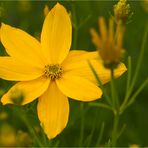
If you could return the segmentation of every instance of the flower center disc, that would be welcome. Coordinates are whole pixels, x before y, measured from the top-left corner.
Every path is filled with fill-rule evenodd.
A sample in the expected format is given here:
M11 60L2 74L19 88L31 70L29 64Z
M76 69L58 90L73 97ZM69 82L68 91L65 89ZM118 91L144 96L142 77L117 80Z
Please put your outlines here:
M55 65L47 65L45 66L44 75L46 78L51 78L49 79L54 80L60 78L63 72L63 71L62 67L58 64L53 64Z

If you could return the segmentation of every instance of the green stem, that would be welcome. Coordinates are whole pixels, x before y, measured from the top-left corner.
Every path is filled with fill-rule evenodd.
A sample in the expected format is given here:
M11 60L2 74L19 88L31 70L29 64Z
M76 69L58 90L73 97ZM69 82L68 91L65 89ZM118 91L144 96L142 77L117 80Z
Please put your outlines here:
M114 121L113 125L112 138L112 147L116 147L116 145L118 137L118 131L119 117L120 117L118 113L117 113L115 114L114 115Z
M75 50L77 49L77 39L78 33L77 29L74 29L73 34L74 34L73 37L73 42L72 49Z
M124 124L120 131L118 133L118 137L116 138L119 138L122 134L124 131L126 127L126 124Z
M90 102L89 104L90 106L99 107L105 108L109 110L113 110L109 105L99 102L100 103Z
M114 73L114 69L111 69L111 88L112 100L114 107L114 108L118 108L119 106L119 104L117 92L115 89L115 84Z
M94 121L92 125L92 129L91 132L88 137L87 137L83 146L86 145L87 148L91 147L91 141L92 143L94 133L96 128L97 116L95 116ZM86 144L85 145L85 143L86 143Z
M133 95L130 100L127 104L125 108L125 109L131 105L135 100L135 99L139 94L145 87L148 83L148 78L147 78L138 89Z
M82 146L83 145L84 131L84 105L82 101L80 105L81 121L81 125L80 132L80 137L79 146Z
M119 117L120 117L119 112L119 103L117 91L115 89L114 74L114 69L111 69L111 89L112 99L114 106L114 120L112 134L112 146L115 147L117 142L118 137L117 134L118 136L118 131Z
M48 146L48 142L45 134L43 129L42 128L42 133L44 146Z
M131 94L136 83L139 73L141 67L144 54L145 47L147 39L148 29L148 19L146 23L146 28L144 34L143 42L142 43L141 49L140 52L141 50L139 57L136 68L134 77L133 78L131 86L129 88L128 92L127 92L124 100L120 108L121 112L122 112L127 104L128 101L130 96L131 96Z
M127 80L126 93L127 95L127 91L128 92L131 80L132 69L131 64L131 56L129 56L128 59L128 67L127 76Z
M135 75L134 75L130 90L132 91L134 87L138 77L142 62L144 54L146 42L147 41L148 27L148 19L146 23L146 28L143 41L141 48L141 50L138 61L136 68Z
M101 128L98 139L96 145L96 147L99 147L102 139L105 125L103 121Z

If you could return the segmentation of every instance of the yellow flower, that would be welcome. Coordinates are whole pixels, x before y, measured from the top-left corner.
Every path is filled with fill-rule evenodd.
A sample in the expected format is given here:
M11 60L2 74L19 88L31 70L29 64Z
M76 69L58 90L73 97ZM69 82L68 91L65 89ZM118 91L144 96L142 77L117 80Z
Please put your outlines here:
M118 64L119 64L124 52L124 49L122 47L122 43L124 31L124 28L119 24L117 24L116 32L114 32L114 22L112 18L111 17L109 21L109 25L108 30L105 21L103 17L99 17L99 18L98 22L100 31L100 35L93 29L90 30L91 36L92 34L92 41L96 47L99 51L100 57L102 58L104 66L107 68L116 68Z
M91 101L97 99L101 97L102 93L101 89L97 86L95 78L92 73L88 64L87 59L91 62L97 71L100 78L103 83L109 82L110 78L110 71L106 70L97 59L99 54L97 52L75 51L77 50L69 51L71 45L72 37L72 28L71 21L69 15L64 7L60 4L56 4L56 5L48 14L45 19L42 30L41 35L41 43L23 31L9 26L5 24L2 24L1 29L1 41L5 48L9 56L4 57L0 57L0 77L7 80L22 81L17 83L3 96L1 100L3 104L13 103L11 99L11 93L15 90L21 91L24 95L22 105L29 103L39 97L37 106L38 116L42 126L49 139L53 138L62 131L65 127L68 121L69 111L69 105L67 96L76 100L85 101ZM123 63L115 72L116 77L120 76L126 69Z

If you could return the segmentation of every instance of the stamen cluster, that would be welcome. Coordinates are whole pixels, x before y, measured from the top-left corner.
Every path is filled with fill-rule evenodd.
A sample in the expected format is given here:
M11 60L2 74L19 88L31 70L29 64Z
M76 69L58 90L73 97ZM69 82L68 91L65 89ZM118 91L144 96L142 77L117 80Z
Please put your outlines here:
M51 79L52 80L59 79L61 76L63 72L63 71L62 67L58 64L53 64L55 65L46 65L45 68L44 72L44 76Z

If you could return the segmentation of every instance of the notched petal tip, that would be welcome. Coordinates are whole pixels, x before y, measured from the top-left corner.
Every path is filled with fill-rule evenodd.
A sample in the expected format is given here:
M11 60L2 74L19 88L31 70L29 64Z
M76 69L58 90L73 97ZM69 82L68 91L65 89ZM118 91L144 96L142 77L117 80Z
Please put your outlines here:
M123 63L119 64L121 65L121 71L123 71L123 73L127 71L128 70L125 64Z
M124 63L120 63L119 65L115 70L115 77L118 78L119 77L128 70Z

